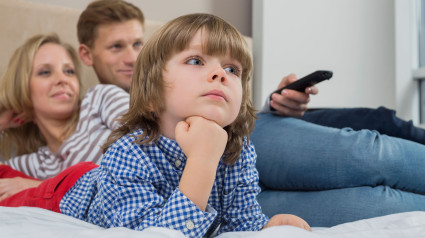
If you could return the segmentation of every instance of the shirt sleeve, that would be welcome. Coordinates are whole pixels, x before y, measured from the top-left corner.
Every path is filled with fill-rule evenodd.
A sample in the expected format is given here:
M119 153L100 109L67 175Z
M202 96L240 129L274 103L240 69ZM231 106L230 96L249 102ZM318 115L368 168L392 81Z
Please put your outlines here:
M202 237L207 231L215 219L217 212L209 206L206 211L202 211L192 202L177 188L172 191L157 191L170 187L161 185L167 182L150 160L138 147L138 145L127 145L133 149L122 149L122 147L110 147L103 157L102 164L100 168L99 177L97 182L98 190L89 212L89 221L104 227L125 227L137 230L142 230L151 226L162 227L178 230L188 237ZM167 194L166 196L159 194Z
M14 157L9 159L10 160L3 161L4 164L9 166L14 169L22 172L29 176L30 176L34 178L42 178L40 175L40 166L41 160L39 156L38 152L36 153L26 154L19 156Z
M119 125L117 119L122 115L128 111L129 107L129 94L122 89L114 85L110 85L98 84L88 92L90 100L85 100L91 104L93 108L98 107L98 112L103 123L110 129L116 129Z
M256 198L260 190L258 173L255 167L256 155L255 150L252 144L248 145L244 142L244 148L242 149L241 156L238 160L236 167L239 167L240 171L237 185L231 196L233 196L232 203L224 215L223 223L218 232L218 234L234 231L257 231L262 229L270 219L264 214L263 214L260 206Z

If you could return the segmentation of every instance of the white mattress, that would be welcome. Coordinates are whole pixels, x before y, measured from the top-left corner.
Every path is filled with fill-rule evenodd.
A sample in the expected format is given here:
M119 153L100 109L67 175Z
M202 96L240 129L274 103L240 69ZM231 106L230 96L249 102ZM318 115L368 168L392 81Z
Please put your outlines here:
M136 231L125 228L116 228L106 229L75 219L71 217L46 210L37 208L23 207L16 208L0 207L0 237L27 238L35 237L52 238L63 238L74 237L83 238L87 237L94 238L124 237L128 238L139 237L165 238L184 237L180 232L163 228L150 228L143 231ZM309 232L295 227L287 226L272 227L258 232L232 232L223 234L219 236L220 238L241 237L261 238L288 237L306 238L335 237L341 238L356 237L367 237L380 238L395 237L400 238L421 237L425 237L425 212L407 212L342 224L329 228L313 228L313 232Z

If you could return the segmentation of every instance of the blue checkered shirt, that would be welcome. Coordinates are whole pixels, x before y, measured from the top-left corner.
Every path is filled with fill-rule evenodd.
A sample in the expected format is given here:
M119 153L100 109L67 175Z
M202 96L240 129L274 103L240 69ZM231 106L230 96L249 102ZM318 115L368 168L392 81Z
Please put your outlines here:
M210 234L215 230L218 234L231 231L258 231L268 222L268 218L262 212L256 198L260 190L258 183L258 173L255 167L256 154L252 144L248 145L245 139L240 157L234 165L229 166L220 161L218 167L214 184L208 202L206 211L201 210L180 191L178 185L187 159L177 142L162 136L157 142L146 145L140 145L133 143L135 135L139 135L143 132L139 130L123 137L111 145L103 157L100 167L92 170L82 176L61 200L60 209L62 213L104 227L124 227L139 230L154 226L178 230L189 237L202 237Z

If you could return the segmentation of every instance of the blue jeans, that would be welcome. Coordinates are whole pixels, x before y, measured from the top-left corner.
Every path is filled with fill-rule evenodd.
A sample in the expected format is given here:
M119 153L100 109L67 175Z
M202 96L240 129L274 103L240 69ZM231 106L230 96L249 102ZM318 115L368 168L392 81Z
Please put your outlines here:
M316 124L341 129L347 127L349 127L355 130L363 130L361 129L375 130L382 134L414 141L425 145L425 130L414 126L412 121L405 121L397 117L395 111L384 107L380 107L376 109L366 108L354 108L332 109L322 109L307 111L301 119Z
M289 213L297 215L306 220L312 226L331 226L346 222L399 212L417 210L425 211L425 163L425 146L415 142L381 134L376 131L366 130L356 131L350 128L339 129L322 126L293 118L281 117L267 113L260 114L251 137L257 152L257 167L263 189L258 198L266 215L271 216L281 213Z

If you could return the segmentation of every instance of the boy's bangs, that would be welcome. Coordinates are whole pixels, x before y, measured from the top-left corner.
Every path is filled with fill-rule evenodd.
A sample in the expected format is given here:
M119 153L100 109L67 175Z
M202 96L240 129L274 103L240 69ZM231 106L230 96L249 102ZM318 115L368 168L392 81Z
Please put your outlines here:
M249 72L251 69L251 56L248 50L247 44L243 38L237 33L228 28L226 29L221 29L217 27L213 29L208 29L208 38L203 47L204 52L210 55L224 55L230 52L230 57L240 62L243 68L243 72Z

